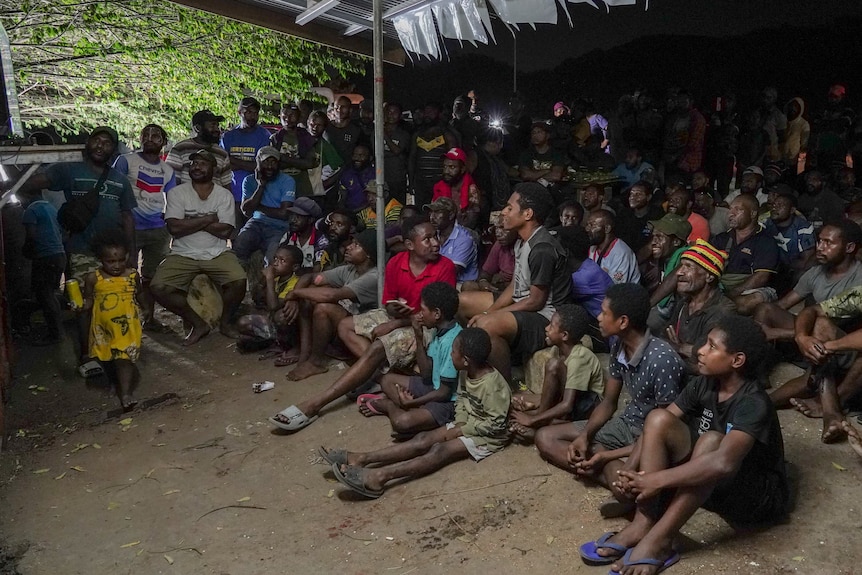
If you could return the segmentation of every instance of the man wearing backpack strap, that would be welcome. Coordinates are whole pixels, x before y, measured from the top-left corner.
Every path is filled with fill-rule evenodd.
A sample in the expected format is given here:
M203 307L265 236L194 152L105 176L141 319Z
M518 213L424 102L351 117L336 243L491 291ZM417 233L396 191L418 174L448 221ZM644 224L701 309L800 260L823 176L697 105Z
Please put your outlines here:
M105 126L94 129L89 135L81 162L60 163L49 166L45 171L30 178L22 188L22 193L37 193L43 189L63 190L66 202L82 201L98 187L98 203L93 202L93 213L82 229L70 229L66 245L70 272L66 279L76 279L83 285L85 276L99 268L100 264L91 249L90 242L94 236L112 228L122 229L131 247L129 255L138 253L134 250L135 226L131 210L137 205L130 183L124 175L111 167L118 144L118 135L114 129ZM87 341L89 330L89 314L79 314L80 360L81 364L88 362ZM136 267L132 258L130 267Z

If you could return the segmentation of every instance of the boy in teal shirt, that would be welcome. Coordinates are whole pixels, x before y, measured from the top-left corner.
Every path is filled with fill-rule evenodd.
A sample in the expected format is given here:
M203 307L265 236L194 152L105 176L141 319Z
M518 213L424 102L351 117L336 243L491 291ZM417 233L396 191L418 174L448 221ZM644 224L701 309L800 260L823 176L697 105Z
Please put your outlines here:
M457 289L447 283L435 282L422 289L420 312L411 318L416 342L425 341L423 334L425 330L436 329L426 348L417 345L416 363L421 375L410 376L388 373L380 379L383 394L362 394L357 401L360 412L366 416L385 415L389 417L394 433L409 434L442 426L453 420L458 374L452 360L451 353L453 342L462 329L455 319L459 302Z

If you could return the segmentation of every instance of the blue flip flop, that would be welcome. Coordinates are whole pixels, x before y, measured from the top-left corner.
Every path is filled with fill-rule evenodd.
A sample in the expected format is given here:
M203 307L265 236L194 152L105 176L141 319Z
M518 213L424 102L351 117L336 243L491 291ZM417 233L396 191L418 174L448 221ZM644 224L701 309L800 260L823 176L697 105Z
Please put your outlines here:
M670 557L663 561L658 559L650 558L644 558L637 560L632 560L630 559L633 548L627 550L623 556L623 566L626 567L636 565L648 565L658 567L656 574L660 573L672 566L680 560L680 556L678 552L674 552ZM620 575L619 571L610 570L608 575Z
M619 544L607 541L618 532L605 532L598 540L585 543L579 547L579 553L584 563L591 566L606 565L613 563L625 554L629 548ZM598 549L610 549L618 553L609 557L598 554Z

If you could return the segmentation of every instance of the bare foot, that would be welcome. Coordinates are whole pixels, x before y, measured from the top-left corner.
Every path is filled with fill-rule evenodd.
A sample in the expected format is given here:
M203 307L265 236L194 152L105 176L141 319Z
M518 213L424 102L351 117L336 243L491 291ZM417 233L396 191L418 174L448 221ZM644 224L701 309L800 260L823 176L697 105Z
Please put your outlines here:
M210 326L204 324L200 326L193 326L184 340L182 344L184 346L190 346L196 343L201 339L210 333Z
M511 404L513 408L517 411L528 411L537 409L539 406L528 398L528 394L520 393L512 396Z
M282 367L291 365L297 363L299 360L299 349L292 349L282 353L279 357L274 360L274 367Z
M819 398L804 399L796 398L792 398L790 401L795 409L807 417L814 418L821 418L823 415L823 410Z
M823 423L821 439L822 443L832 443L844 438L847 434L842 425L844 419L841 414L827 413L823 413Z
M299 381L318 374L326 373L329 370L323 366L319 366L310 361L305 361L300 363L286 375L287 379L294 381Z
M853 426L850 422L844 421L842 424L843 430L847 433L848 441L852 449L862 458L862 436L857 428Z

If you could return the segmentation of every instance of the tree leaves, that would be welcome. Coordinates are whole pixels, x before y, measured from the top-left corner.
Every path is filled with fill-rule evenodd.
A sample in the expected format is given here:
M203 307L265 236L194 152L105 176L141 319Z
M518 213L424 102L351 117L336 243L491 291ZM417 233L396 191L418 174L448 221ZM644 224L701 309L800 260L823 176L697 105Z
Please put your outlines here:
M175 140L188 136L190 118L196 110L208 108L233 120L238 100L247 92L259 96L276 93L289 100L308 96L310 87L362 69L362 60L291 37L208 13L148 0L121 0L101 3L88 0L0 0L0 19L10 36L22 119L29 128L53 125L60 133L72 133L104 124L113 125L127 142L135 141L143 124L159 122ZM278 109L265 103L261 121L276 121Z

